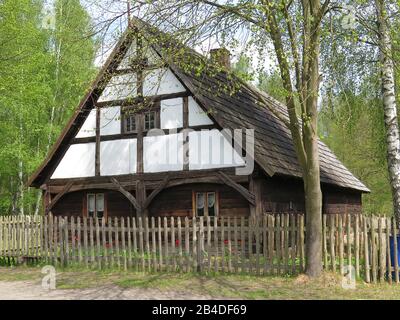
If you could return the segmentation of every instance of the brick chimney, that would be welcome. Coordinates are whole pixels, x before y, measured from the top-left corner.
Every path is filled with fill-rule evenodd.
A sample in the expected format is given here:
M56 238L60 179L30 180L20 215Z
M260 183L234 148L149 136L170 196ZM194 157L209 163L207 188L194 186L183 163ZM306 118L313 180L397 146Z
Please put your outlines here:
M214 49L210 49L210 58L212 62L228 70L231 68L230 52L228 49L224 48L218 48Z

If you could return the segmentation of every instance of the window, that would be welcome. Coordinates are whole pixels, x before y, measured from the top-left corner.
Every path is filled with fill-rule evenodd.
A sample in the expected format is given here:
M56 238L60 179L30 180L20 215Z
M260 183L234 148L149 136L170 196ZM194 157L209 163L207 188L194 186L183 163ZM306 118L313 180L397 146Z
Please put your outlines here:
M147 131L152 129L159 128L160 122L160 116L159 107L156 103L151 107L151 111L135 110L133 107L125 110L121 110L122 116L121 122L122 126L122 132L126 134L137 133L139 129L139 122L142 126L142 130Z
M217 193L215 192L197 192L195 195L195 215L199 217L204 216L208 216L212 217L217 216L218 212L217 203Z
M127 114L125 117L125 125L124 129L125 133L132 133L136 132L136 115L134 114Z
M156 112L154 111L149 111L151 112L146 112L144 116L144 130L150 130L156 128Z
M105 209L105 198L103 193L99 193L97 194L88 194L87 197L87 209L88 217L93 217L102 218L104 217Z

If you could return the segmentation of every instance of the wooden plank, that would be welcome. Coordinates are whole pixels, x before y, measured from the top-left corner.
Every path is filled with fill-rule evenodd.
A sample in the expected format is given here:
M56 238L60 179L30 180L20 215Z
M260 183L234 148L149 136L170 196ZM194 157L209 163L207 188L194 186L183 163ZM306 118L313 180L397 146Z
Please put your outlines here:
M359 227L360 221L358 213L355 217L355 228L354 226L355 246L354 248L355 252L355 265L356 277L359 278L360 276L360 230L360 225ZM389 233L389 230L391 229L387 229L387 233Z
M237 220L237 216L235 216L234 219L234 227L233 225L234 231L234 262L233 260L234 268L234 272L237 273L238 273L239 268L238 267L239 252L238 237L238 229ZM210 251L209 249L208 251Z
M106 236L106 218L104 217L102 218L101 229L101 235L102 245L103 257L102 264L103 268L109 266L108 261L108 248Z
M177 219L178 244L179 256L178 266L180 271L182 271L183 267L183 263L182 258L183 260L182 242L182 232L181 219L179 216Z
M76 231L76 227L75 220L74 216L71 216L70 222L71 230L71 260L75 265L76 261L76 238L77 240Z
M367 224L367 220L365 216L363 218L363 223L364 243L364 254L365 274L365 280L368 284L370 281L370 275L371 269L370 271L369 254L369 236Z
M96 216L95 221L95 226L96 244L97 249L96 256L96 257L98 269L101 269L102 267L102 262L103 258L101 250L101 246L100 231L100 227L99 220Z
M290 239L290 250L290 270L291 274L295 274L297 272L296 267L296 248L297 250L296 243L296 236L295 238L296 231L296 227L295 218L294 214L289 214L289 229L290 235L289 233Z
M281 217L279 213L276 217L275 222L276 222L275 226L276 234L275 232L276 246L276 250L277 270L277 274L280 275L281 273Z
M69 232L70 228L69 227L68 217L65 217L63 225L64 231L64 239L65 257L65 265L69 265L70 261L69 242Z
M119 240L120 236L119 231L120 230L119 225L119 221L117 217L115 217L114 220L115 239L115 249L116 261L118 269L122 268L121 267L121 263L120 248Z
M255 227L255 231L256 249L256 260L255 271L256 275L260 275L260 220L260 216L256 215Z
M172 264L172 271L176 271L177 264L176 259L176 252L175 227L175 220L173 216L170 219L171 237L171 246Z
M240 262L241 266L240 271L243 272L245 271L246 265L245 260L246 262L245 245L246 240L245 235L245 219L242 215L241 220L240 226L241 242L241 260Z
M133 218L129 217L127 219L127 242L128 260L128 268L131 269L132 267L132 234L131 223L132 219Z
M351 215L349 214L347 214L346 224L347 242L347 264L348 266L352 266L353 265L352 260L352 250L351 231Z
M110 217L109 219L108 224L108 239L109 265L112 267L116 266L115 265L115 255L114 250L113 231L113 221Z
M170 270L170 264L169 266L170 261L169 256L169 250L168 245L169 241L168 232L168 226L167 217L164 217L164 254L165 270L168 271Z
M305 269L305 257L304 248L305 244L304 237L304 215L301 215L299 216L300 220L300 259L301 271L303 272Z
M198 264L197 247L197 219L195 216L192 221L193 221L193 227L192 225L193 230L192 235L193 243L192 250L193 268L194 271L198 271L197 266L198 268Z
M267 228L268 235L267 233L268 239L268 258L267 256L268 261L268 265L269 271L268 269L269 274L274 274L274 225L275 223L274 218L272 215L268 215L267 217L268 229Z
M43 230L42 235L43 242L41 246L43 248L43 252L42 257L47 264L49 260L48 251L48 228L48 217L47 215L43 217Z
M139 235L139 243L140 259L140 263L139 263L141 272L142 271L145 271L145 262L144 249L143 230L143 226L142 217L139 217L138 220L138 225L139 231L138 229Z
M326 214L324 214L322 215L323 223L323 228L322 232L323 242L323 266L326 271L328 268L328 261L327 242L327 231L328 233L327 224L327 218Z
M377 281L377 272L378 264L376 250L376 242L375 244L376 239L376 235L375 224L376 220L373 216L371 219L371 255L372 275L372 281L375 282Z
M49 242L49 254L51 263L54 265L56 264L55 260L54 251L55 242L54 241L54 217L51 215L49 215L49 237L48 236Z
M342 215L339 215L338 219L338 223L339 241L339 271L341 275L343 275L344 269L344 237L343 226Z
M284 271L285 273L289 273L289 216L288 214L284 214L283 216L284 220L284 252L285 250L284 259Z
M218 222L218 218L216 217L214 217L213 226L214 224L214 246L215 250L214 263L214 271L216 274L219 270L219 239Z
M84 246L84 257L85 265L88 269L89 263L89 255L88 236L88 219L89 218L85 217L83 219L83 228Z
M393 270L392 265L390 247L390 231L391 229L390 218L385 217L385 226L386 226L385 230L386 250L386 255L388 270L386 271L388 271L387 275L389 284L392 284L392 274Z
M212 268L211 249L212 251L211 240L212 240L211 235L211 220L210 216L207 216L206 220L207 222L207 244L207 249L206 247L207 253L207 269L209 273L211 272Z
M152 244L152 249L153 267L153 271L158 271L159 269L158 267L156 253L157 255L157 249L156 230L155 221L154 217L151 217L151 226Z
M189 221L188 217L185 217L185 248L186 266L186 272L190 272L191 268L190 267L190 258L189 260L190 254L190 234L189 225Z
M163 253L162 246L163 248L162 239L162 222L161 217L157 217L158 238L158 252L159 260L159 271L163 271L164 270L163 261Z
M90 263L92 267L95 262L95 252L94 235L94 230L93 217L90 217L89 220L89 229L90 253Z
M199 257L198 262L199 260L199 271L202 272L203 272L204 268L204 228L204 217L200 217L199 222L200 226L199 227L199 251L198 253Z
M399 283L399 273L398 254L398 250L397 231L397 223L395 218L393 216L392 221L393 236L394 258L394 262L395 278L395 282L398 283Z
M122 257L123 267L126 272L127 269L127 259L126 240L126 236L125 221L124 217L121 217L120 221L121 225L121 235Z
M334 272L336 272L336 262L335 243L335 217L334 215L330 215L330 222L329 239L330 254L331 270Z
M225 272L225 220L223 216L220 217L221 231L221 266L222 272Z
M136 270L139 270L140 266L139 265L139 255L138 246L137 241L138 243L137 236L137 220L138 219L134 218L132 220L132 232L133 244L134 260L133 264L134 263Z
M384 250L383 234L382 223L382 218L380 215L378 218L378 262L379 266L378 271L380 284L384 282L386 267L385 269L386 259L386 250Z
M15 229L15 247L14 256L18 263L21 253L21 233L20 226L21 228L22 217L17 216L14 221ZM30 247L34 246L33 245L33 240L31 244L30 242Z
M64 230L63 223L63 218L61 217L59 217L58 221L58 225L59 231L58 238L60 257L61 266L65 267L65 259L64 242L64 237L63 228Z

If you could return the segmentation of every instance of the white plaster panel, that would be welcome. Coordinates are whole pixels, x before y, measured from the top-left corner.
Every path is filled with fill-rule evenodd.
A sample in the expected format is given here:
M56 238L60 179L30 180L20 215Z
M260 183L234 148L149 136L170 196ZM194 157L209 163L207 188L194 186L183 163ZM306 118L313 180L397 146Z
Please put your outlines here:
M148 136L144 137L144 172L155 172L176 171L183 170L183 136L180 132L179 134L173 134L153 136Z
M147 73L145 77L144 86L143 90L145 96L149 96L167 94L175 93L180 92L184 92L185 89L179 80L175 76L169 68L162 68L154 70Z
M137 94L136 78L136 74L131 74L117 75L112 77L103 92L98 101L101 102L115 100L125 99L129 97L135 97Z
M211 125L213 124L213 122L206 113L197 103L193 98L194 97L189 97L188 101L189 103L189 126Z
M136 55L136 40L132 40L134 41L132 43L118 67L119 70L123 69L127 69L130 68L130 64L132 59L135 59ZM160 62L160 56L145 42L143 43L144 49L144 54L147 58L150 65L151 65L155 64Z
M115 106L117 107L111 107L103 108L101 109L100 128L100 135L104 135L103 136L107 135L120 134L121 132L120 106Z
M83 144L75 144L70 146L51 178L53 179L70 178L89 177L95 175L95 143L85 143Z
M91 110L91 111L86 119L83 124L80 130L76 136L76 138L78 138L91 137L96 135L96 111L95 109Z
M128 49L124 57L120 63L118 67L118 69L125 69L129 68L130 60L134 58L136 55L136 39L134 39L131 44L131 45Z
M177 98L175 99L161 100L161 111L160 113L161 129L166 129L183 128L183 98Z
M215 129L213 130L205 130L189 133L189 170L195 170L217 168L242 166L244 165L244 161L232 146L232 143L225 138L219 130Z
M137 139L123 139L121 140L103 141L100 145L100 174L103 176L116 175L129 174L136 173L136 169Z

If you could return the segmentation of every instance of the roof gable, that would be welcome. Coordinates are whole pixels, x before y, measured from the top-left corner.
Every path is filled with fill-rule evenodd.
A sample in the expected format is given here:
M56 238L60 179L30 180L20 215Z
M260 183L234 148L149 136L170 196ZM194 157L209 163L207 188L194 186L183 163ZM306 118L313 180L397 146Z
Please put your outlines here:
M234 129L243 128L254 129L255 137L255 144L254 149L255 160L265 172L271 176L277 174L302 178L302 172L297 159L291 136L290 130L273 114L269 108L275 108L287 119L286 107L272 98L240 80L231 73L224 70L213 67L208 68L207 60L196 52L176 41L169 35L161 32L157 29L135 18L135 25L150 41L152 47L167 63L174 74L193 95L200 104L221 128ZM109 80L111 75L119 66L130 46L133 38L129 36L131 28L128 28L105 64L92 86L92 90L87 93L46 159L42 165L31 178L28 183L33 186L38 187L44 180L65 153L68 147L68 143L78 132ZM365 192L369 192L368 188L351 173L336 157L325 144L319 141L321 182ZM260 102L260 95L271 104L267 107ZM203 67L196 69L196 64Z

